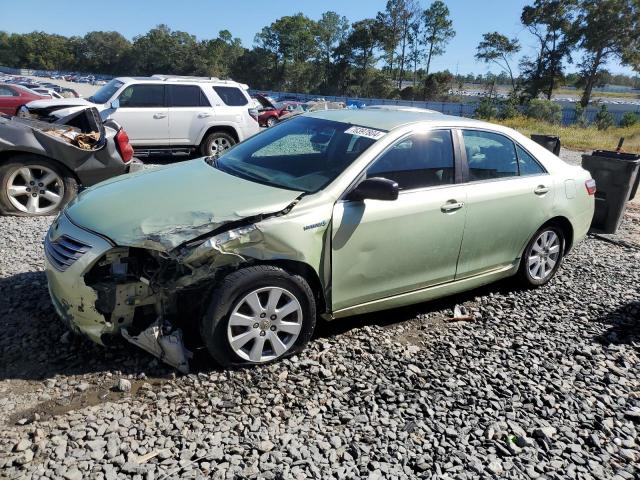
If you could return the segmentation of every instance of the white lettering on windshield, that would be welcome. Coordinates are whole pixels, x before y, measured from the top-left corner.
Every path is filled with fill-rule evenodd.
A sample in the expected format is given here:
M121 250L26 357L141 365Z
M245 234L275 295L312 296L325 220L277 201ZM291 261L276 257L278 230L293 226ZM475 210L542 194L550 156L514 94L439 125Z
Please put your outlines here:
M345 131L344 133L349 134L355 135L372 139L376 140L380 138L385 135L385 132L363 127L353 126Z

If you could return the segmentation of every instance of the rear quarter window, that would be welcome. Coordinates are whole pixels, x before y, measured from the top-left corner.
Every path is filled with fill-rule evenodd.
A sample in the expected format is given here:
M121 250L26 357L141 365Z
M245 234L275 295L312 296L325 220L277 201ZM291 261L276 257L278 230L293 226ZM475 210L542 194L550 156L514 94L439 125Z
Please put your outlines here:
M216 93L227 106L244 106L248 104L248 99L239 88L235 87L219 86L214 86L213 88Z

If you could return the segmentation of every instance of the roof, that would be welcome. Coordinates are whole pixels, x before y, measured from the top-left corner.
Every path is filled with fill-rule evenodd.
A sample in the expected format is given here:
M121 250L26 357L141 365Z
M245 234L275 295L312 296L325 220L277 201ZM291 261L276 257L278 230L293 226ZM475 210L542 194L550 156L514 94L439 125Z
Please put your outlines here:
M179 76L173 75L156 75L158 74L147 77L135 77L125 76L117 77L117 79L125 83L135 82L164 83L209 83L213 84L238 86L248 90L248 86L231 80L225 80L214 77Z
M372 128L390 131L395 128L405 125L426 122L469 125L483 125L485 122L462 117L452 116L442 114L419 111L396 110L382 109L341 109L339 110L325 110L308 113L305 115L307 116Z

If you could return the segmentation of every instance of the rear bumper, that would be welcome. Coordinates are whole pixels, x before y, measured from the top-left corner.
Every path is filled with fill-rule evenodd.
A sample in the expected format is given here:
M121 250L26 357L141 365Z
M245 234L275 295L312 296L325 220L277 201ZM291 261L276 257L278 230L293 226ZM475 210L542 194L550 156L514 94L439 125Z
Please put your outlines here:
M126 173L134 173L136 172L144 169L144 163L140 160L139 159L134 157L127 165L126 163Z

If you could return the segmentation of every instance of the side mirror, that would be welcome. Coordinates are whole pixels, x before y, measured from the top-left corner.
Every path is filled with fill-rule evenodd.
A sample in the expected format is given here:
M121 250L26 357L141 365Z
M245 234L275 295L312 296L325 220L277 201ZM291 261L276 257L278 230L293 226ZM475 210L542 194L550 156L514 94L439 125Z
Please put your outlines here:
M120 105L120 103L119 99L114 99L110 104L110 108L116 110L114 109L118 109Z
M359 200L370 199L388 201L392 201L398 199L399 188L397 182L392 180L380 177L373 177L364 180L357 185L346 197L350 200Z

